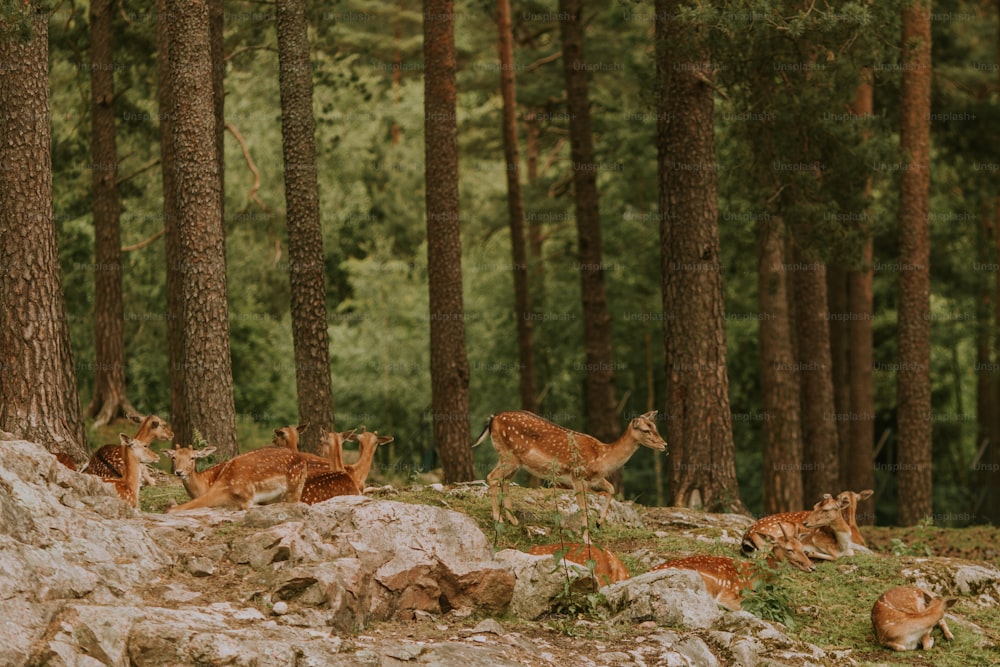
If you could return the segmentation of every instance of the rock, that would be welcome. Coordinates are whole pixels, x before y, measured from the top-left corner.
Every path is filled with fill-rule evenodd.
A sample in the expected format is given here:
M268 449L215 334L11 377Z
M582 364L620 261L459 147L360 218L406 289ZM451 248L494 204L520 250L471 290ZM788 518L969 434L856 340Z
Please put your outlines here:
M706 643L699 636L690 636L679 642L674 646L674 650L687 658L694 667L717 667L721 664L718 659L714 654Z
M588 570L584 567L567 561L557 564L551 555L535 556L516 550L509 549L498 552L495 556L496 560L509 570L514 576L515 582L510 603L510 612L518 617L533 620L550 611L556 598L568 590L573 594L584 594L596 590L596 585Z
M702 578L696 572L677 570L660 570L651 572L602 588L609 607L617 616L616 620L631 623L653 620L665 625L686 627L693 629L707 629L722 615L717 604L707 593Z
M274 603L272 607L272 613L279 616L287 614L289 609L288 604L284 601L279 601Z

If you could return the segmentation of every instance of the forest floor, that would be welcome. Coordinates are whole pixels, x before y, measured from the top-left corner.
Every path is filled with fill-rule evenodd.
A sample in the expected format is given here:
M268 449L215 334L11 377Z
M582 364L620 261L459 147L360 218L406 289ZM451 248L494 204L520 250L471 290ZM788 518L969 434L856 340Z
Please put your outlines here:
M961 597L948 616L955 641L946 643L935 630L935 647L929 652L894 653L876 645L869 618L872 603L885 589L909 583L901 574L904 566L928 568L939 558L985 561L1000 567L1000 529L994 527L942 528L926 525L909 528L861 527L875 555L862 555L832 563L821 563L814 574L783 567L777 581L749 592L743 606L762 618L785 621L790 636L832 650L851 649L859 665L921 665L931 667L956 667L968 665L1000 665L1000 608L982 606L973 598ZM525 665L552 665L611 664L598 657L606 654L632 665L627 652L650 640L659 629L610 624L598 601L578 600L573 614L554 614L532 623L506 616L499 619L506 633L503 638L473 631L483 617L452 614L405 623L380 623L344 640L358 649L378 644L381 637L431 643L477 636L479 642L509 644ZM520 527L494 525L490 516L489 500L484 490L474 485L456 495L421 487L399 490L388 488L376 496L391 500L444 506L470 515L498 548L527 548L533 544L579 539L572 529L562 527L554 498L564 490L514 488L514 508L522 519ZM678 521L674 509L636 507L642 526L607 525L595 533L595 541L620 554L634 576L667 558L696 553L732 555L735 551L733 531L713 526L713 514L703 523ZM155 487L142 489L142 510L161 513L170 503L188 499L177 477L161 474ZM251 600L254 586L237 569L216 580L215 591L204 591L209 599Z

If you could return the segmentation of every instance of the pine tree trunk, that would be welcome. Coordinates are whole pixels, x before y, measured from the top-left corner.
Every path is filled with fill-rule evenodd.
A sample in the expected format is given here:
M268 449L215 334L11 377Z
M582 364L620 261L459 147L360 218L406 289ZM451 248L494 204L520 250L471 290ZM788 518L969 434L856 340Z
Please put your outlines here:
M818 502L825 493L839 494L839 448L833 389L825 263L815 261L803 253L797 244L793 243L795 271L793 275L800 386L803 452L802 462L803 494L807 505Z
M517 125L517 108L510 0L497 0L498 46L501 68L501 90L503 101L503 136L508 192L508 206L510 222L515 303L520 369L520 382L521 408L533 412L538 412L533 335L525 237L525 213L521 185Z
M711 60L698 27L683 23L677 18L681 3L676 0L656 0L657 112L660 220L666 365L666 437L670 450L673 505L701 506L710 511L744 511L736 479L724 320L724 304L718 231L717 178L713 125L714 109L713 89L708 80L712 73Z
M157 22L157 76L161 150L161 167L165 237L166 271L167 341L171 410L170 422L177 443L192 443L194 439L186 409L183 328L184 317L181 284L182 263L178 222L177 192L175 186L175 156L172 115L174 102L171 87L169 62L171 45L168 30L170 22L168 0L157 0L156 8Z
M759 235L758 294L760 323L761 397L764 414L763 485L763 505L765 514L800 510L804 507L801 470L802 454L798 375L795 370L795 358L791 340L791 323L788 305L784 225L780 217L775 217L762 224Z
M849 308L848 283L848 273L842 262L838 260L827 263L827 303L828 307L831 360L831 372L839 447L838 473L839 477L839 489L846 489L850 482L845 480L849 465L850 419L847 415L850 411L849 327L849 322L845 315Z
M210 49L212 65L212 81L213 103L215 122L215 149L218 168L220 195L220 219L225 222L225 116L224 109L225 105L224 76L225 69L224 50L224 9L222 0L208 0L209 12Z
M898 524L913 525L932 514L932 475L931 471L932 415L930 372L930 323L929 312L930 288L929 184L931 71L931 28L929 3L920 0L903 10L902 28L901 121L900 149L902 156L899 207L900 261L898 320L899 369L897 373L898 472Z
M0 298L0 429L82 462L88 456L75 375L52 209L51 134L49 112L48 50L48 11L38 6L7 5L0 19L0 63L17 65L4 68L0 81L0 190Z
M214 96L211 58L205 58L211 47L208 1L171 0L168 4L169 69L170 89L184 94L174 94L170 110L174 149L174 186L177 197L177 227L180 255L178 270L183 313L182 326L185 406L191 429L196 430L227 459L238 454L233 396L226 283L225 238L221 215L221 182L217 152Z
M472 480L475 476L470 445L469 403L469 369L465 341L461 262L456 101L456 62L454 32L454 0L425 0L423 6L425 86L425 163L432 394L432 415L434 438L447 483Z
M563 69L566 82L575 208L578 239L578 250L583 306L586 394L585 406L588 432L604 442L612 442L621 434L615 411L613 359L611 345L611 320L608 311L602 259L602 244L593 145L590 122L590 105L584 55L583 5L581 0L559 0L559 6Z
M849 346L850 435L848 440L841 440L841 448L847 450L846 465L841 471L842 489L857 491L875 488L874 468L875 420L873 373L874 359L873 322L874 318L873 285L873 242L870 230L866 230L866 239L862 248L861 267L848 273ZM863 70L862 74L863 82L858 86L852 112L860 117L869 117L873 112L873 89L870 70ZM855 520L862 525L873 525L875 518L875 498L859 501ZM871 200L871 178L864 185L865 200Z
M120 223L120 204L117 185L118 172L115 127L113 0L92 0L90 7L91 37L92 163L93 209L95 236L95 347L94 388L91 402L86 410L86 415L94 418L94 428L110 423L118 417L135 412L126 397Z
M304 0L278 0L277 18L282 116L283 155L285 164L285 193L288 228L293 336L296 367L296 383L299 406L299 423L309 423L312 427L302 432L300 449L317 453L324 430L334 431L334 417L330 370L323 243L318 190L312 75Z

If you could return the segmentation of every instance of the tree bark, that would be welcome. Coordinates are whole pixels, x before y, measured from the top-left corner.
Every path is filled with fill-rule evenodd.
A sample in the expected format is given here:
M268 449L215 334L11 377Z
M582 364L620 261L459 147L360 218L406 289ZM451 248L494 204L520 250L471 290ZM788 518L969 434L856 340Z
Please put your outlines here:
M866 230L860 267L848 273L849 325L849 345L850 439L841 442L841 448L847 450L846 465L841 471L842 489L857 491L875 488L873 448L875 441L874 387L873 382L874 354L873 327L874 314L873 291L873 242L870 230ZM854 113L862 118L873 113L871 72L864 72L865 81L859 85L854 105ZM859 502L856 512L856 522L862 525L873 525L875 518L875 497ZM871 179L865 184L865 199L870 199Z
M330 370L323 243L318 190L312 75L304 0L278 0L277 18L282 119L283 154L285 165L285 193L288 229L291 304L296 383L299 406L299 423L312 425L301 433L300 449L318 454L323 431L334 431L334 414Z
M519 383L522 409L532 412L538 412L533 335L525 237L525 213L521 186L517 124L517 105L510 0L497 0L498 47L501 70L501 93L503 101L503 139L508 190L508 202L512 255L512 270L514 281L515 313L517 320L518 354L520 365Z
M791 322L788 307L786 262L784 254L785 236L783 220L773 216L770 221L762 224L759 233L758 295L760 324L761 396L764 413L763 482L763 505L765 514L800 510L804 507L801 469L802 449L799 397L799 384L791 338Z
M166 4L170 14L168 22L170 90L184 93L172 95L171 120L174 149L174 186L177 197L177 227L180 255L179 282L183 311L182 327L185 406L191 429L196 430L227 459L238 454L235 423L226 284L225 242L221 214L221 183L216 145L215 114L211 58L204 57L211 49L209 7L206 0L171 0Z
M713 120L714 113L711 58L698 28L677 19L682 3L677 0L656 0L655 23L657 74L657 140L666 368L666 430L672 463L671 478L673 505L701 506L710 511L745 511L739 493L735 467L724 320L724 304L718 230L717 185Z
M161 166L166 265L166 319L171 411L171 425L177 443L190 443L194 441L187 413L185 393L185 376L183 330L183 302L181 288L181 267L182 263L178 222L178 207L175 183L175 154L172 116L174 104L169 70L171 42L168 32L171 17L168 0L157 0L156 6L157 24L157 76L161 150Z
M81 462L88 457L70 341L52 209L52 182L48 68L48 12L44 7L32 5L7 5L0 20L0 63L8 64L0 78L0 185L0 314L0 429L42 445L53 453L62 452Z
M930 282L929 185L931 71L931 28L929 3L919 0L903 10L902 21L901 127L900 146L903 164L901 168L899 210L900 260L898 321L899 370L897 374L898 474L898 521L900 525L913 525L932 514L932 474L931 470L932 416L930 373L930 320L929 316Z
M838 459L839 489L846 489L849 482L844 480L849 465L850 413L849 325L846 315L849 306L848 285L848 273L843 263L838 259L827 264L827 307L829 318L829 326L831 361L831 373L834 401L834 407L837 417L835 423L839 442Z
M798 244L792 243L795 250L794 290L802 420L803 460L802 470L804 499L807 505L818 502L825 493L839 494L839 448L833 389L825 264L804 254Z
M425 87L425 163L432 396L432 418L435 444L442 463L445 481L449 483L475 479L470 440L469 407L469 369L465 341L461 262L456 101L456 61L454 35L454 0L423 0Z
M605 442L613 442L621 433L616 413L610 315L608 311L604 275L601 232L596 181L597 167L595 163L590 120L590 109L584 45L583 0L559 0L560 28L563 66L567 92L567 110L570 116L569 125L578 242L579 264L582 294L585 361L587 429L592 435Z
M113 0L93 0L90 6L91 38L91 106L92 136L91 140L93 201L93 212L95 235L95 355L93 395L85 415L93 417L95 429L135 411L126 396L120 222L120 203L117 186L118 172L115 125Z

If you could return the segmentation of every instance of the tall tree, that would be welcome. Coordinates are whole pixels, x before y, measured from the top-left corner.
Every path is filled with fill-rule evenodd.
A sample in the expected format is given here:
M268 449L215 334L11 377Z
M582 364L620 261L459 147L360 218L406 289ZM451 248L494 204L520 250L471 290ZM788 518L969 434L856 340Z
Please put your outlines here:
M930 365L930 237L929 231L931 74L931 20L929 0L916 0L902 11L901 106L900 148L902 155L899 202L900 259L898 321L899 369L897 373L898 491L898 522L902 525L912 525L932 514L932 415Z
M279 0L277 7L279 78L282 112L282 143L285 166L285 192L289 243L292 321L296 368L295 374L299 406L299 422L312 424L313 428L303 430L301 444L306 451L318 452L323 430L334 430L334 415L330 370L323 243L318 190L312 74L304 0Z
M831 361L831 371L835 411L838 416L836 423L839 443L839 454L838 471L840 478L840 487L844 488L844 478L848 463L846 459L849 453L848 443L850 438L850 419L841 417L850 412L849 358L849 319L846 315L849 306L848 285L848 272L842 257L837 257L827 264L827 308L829 316L829 326Z
M802 445L800 418L799 385L792 342L791 320L788 304L788 282L785 257L785 234L782 218L773 215L759 230L758 297L760 319L761 397L764 414L763 481L764 513L799 511L803 506L802 477L801 473Z
M446 482L468 481L475 477L470 441L469 406L469 367L466 353L461 261L456 100L456 57L455 53L453 0L423 0L425 141L425 163L432 396L432 415L435 444L440 457Z
M178 270L183 312L182 328L185 407L191 429L195 429L226 458L238 454L235 422L226 284L225 240L222 220L221 197L211 59L203 57L211 48L208 0L171 0L167 3L169 52L168 74L170 90L175 92L170 110L174 149L173 176L174 192L177 197L177 229L180 253Z
M525 237L525 213L521 187L517 124L517 105L510 0L497 0L498 46L501 75L501 94L503 101L503 136L508 194L509 225L511 238L515 304L515 314L517 318L518 353L520 364L520 392L522 409L533 412L538 412L533 335Z
M841 448L846 451L842 457L841 488L856 491L875 488L873 461L874 437L874 387L873 380L874 358L873 322L874 316L873 287L873 243L871 230L865 230L860 264L848 273L848 301L849 323L848 378L850 397L849 438L841 441ZM862 119L872 116L873 108L873 90L870 72L862 72L862 81L858 87L853 107L855 116ZM874 497L859 502L856 512L856 522L865 525L874 524ZM867 179L864 186L864 201L869 200L871 191L871 180Z
M607 443L617 438L621 431L616 414L610 315L608 311L604 276L602 244L596 180L597 166L594 161L586 62L584 56L584 26L582 12L583 0L559 0L560 30L562 45L562 60L566 84L578 244L579 264L583 305L586 387L586 408L588 431Z
M87 452L71 348L52 210L52 177L48 63L48 9L41 3L7 4L0 14L0 63L11 64L0 77L0 155L0 304L0 348L3 358L0 368L0 429L83 461Z
M798 243L792 243L795 250L794 294L800 385L803 452L802 481L804 498L807 504L819 501L825 493L837 493L836 489L839 485L839 446L836 420L829 417L837 411L834 398L828 308L826 286L826 265L813 255L807 255Z
M711 58L704 41L703 26L686 23L679 18L681 0L656 0L655 27L657 75L657 140L663 296L666 358L666 439L670 446L673 505L702 506L711 510L744 511L736 479L724 319L724 306L718 226L717 175L714 139L714 107Z
M185 391L185 375L183 335L183 324L184 318L181 285L182 263L178 219L177 193L175 185L175 153L172 114L174 99L171 86L170 67L171 40L167 30L170 26L168 0L157 0L156 6L157 26L157 85L161 154L161 169L163 200L163 215L165 234L166 276L166 320L171 410L171 425L177 442L186 443L193 442L193 434L187 414Z
M93 397L86 411L87 416L94 417L94 427L101 426L134 411L126 396L120 225L120 203L117 184L118 170L115 123L113 0L94 0L90 6L91 42L91 112L92 132L91 143L94 229L95 233L95 356Z

